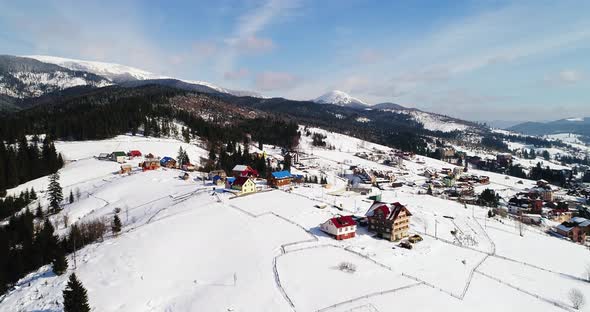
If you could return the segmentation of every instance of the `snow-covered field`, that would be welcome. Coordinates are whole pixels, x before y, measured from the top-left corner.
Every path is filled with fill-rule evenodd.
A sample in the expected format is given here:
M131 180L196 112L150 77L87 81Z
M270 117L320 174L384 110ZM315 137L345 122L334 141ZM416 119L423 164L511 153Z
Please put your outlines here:
M60 172L64 193L75 187L81 190L81 198L52 219L60 233L66 233L61 219L66 213L71 221L113 217L114 208L119 208L124 227L122 234L88 246L77 253L77 274L87 289L93 311L390 311L400 309L419 311L546 311L573 310L566 295L570 288L578 288L590 297L590 284L582 281L590 256L590 251L579 245L547 235L536 228L528 228L522 237L511 221L486 219L487 209L417 193L420 188L407 186L381 191L384 201L398 201L407 206L412 214L409 233L422 235L424 239L411 250L400 248L397 243L377 239L363 227L359 227L355 238L339 242L320 231L319 224L338 214L363 215L370 204L366 196L349 192L336 192L344 186L337 175L346 165L355 164L379 170L393 170L405 181L424 181L418 174L428 167L439 169L450 164L420 156L421 163L406 160L403 167L395 168L353 156L358 151L390 151L386 147L318 129L310 131L325 133L334 150L312 148L310 137L302 137L300 149L312 171L326 175L332 187L324 188L318 185L300 186L289 192L275 190L234 198L197 179L197 172L187 181L178 178L179 170L167 169L123 175L115 174L120 164L91 158L101 152L136 149L162 156L174 156L181 145L195 162L208 154L204 149L175 140L124 136L105 141L61 142L55 145L69 162ZM0 311L61 311L62 291L69 275L54 276L47 265L26 277L0 301ZM473 171L490 176L491 187L507 195L532 186L534 181L523 182L497 174ZM40 178L10 191L33 187L39 191L46 188L47 178ZM342 261L356 265L355 273L337 269ZM278 150L265 145L267 152L278 159ZM74 272L73 259L69 256L70 272ZM323 209L315 208L321 202L329 205ZM342 206L343 212L331 205Z

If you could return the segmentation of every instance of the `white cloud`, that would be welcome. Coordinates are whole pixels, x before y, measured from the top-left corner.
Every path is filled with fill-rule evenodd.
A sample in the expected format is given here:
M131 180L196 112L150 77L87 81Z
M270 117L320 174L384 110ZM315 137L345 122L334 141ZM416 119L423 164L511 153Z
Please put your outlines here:
M239 80L244 78L248 76L249 74L249 70L245 68L241 68L235 71L224 72L224 79L229 80Z
M274 48L274 44L272 40L268 38L261 38L254 36L249 36L249 37L237 39L227 39L226 43L236 49L241 53L261 53L270 51Z
M296 76L285 72L274 72L268 71L260 73L256 76L255 83L256 90L269 91L285 90L294 88L301 80Z

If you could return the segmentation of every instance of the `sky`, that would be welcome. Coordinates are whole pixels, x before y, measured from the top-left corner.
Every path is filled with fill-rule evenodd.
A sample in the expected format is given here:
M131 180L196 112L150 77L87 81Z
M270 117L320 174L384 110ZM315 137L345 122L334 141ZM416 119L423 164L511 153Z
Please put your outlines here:
M417 0L411 1L347 0L143 1L22 1L0 0L0 54L25 55L48 55L124 64L175 78L207 81L226 88L255 91L265 96L278 96L307 101L335 88L372 104L390 102L471 120L537 121L590 115L590 1L513 1Z

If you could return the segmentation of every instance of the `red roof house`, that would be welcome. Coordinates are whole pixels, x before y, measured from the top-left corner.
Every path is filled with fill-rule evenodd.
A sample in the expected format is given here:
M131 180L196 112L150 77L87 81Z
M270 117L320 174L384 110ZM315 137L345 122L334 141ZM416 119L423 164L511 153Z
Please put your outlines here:
M142 153L138 150L133 150L128 153L128 156L133 157L138 157L142 156Z
M356 231L356 223L352 217L353 216L339 216L330 219L320 225L320 229L324 232L334 236L337 240L341 240L355 237Z
M245 165L236 165L232 170L232 172L233 176L238 177L256 177L258 176L258 172L254 169L249 166Z

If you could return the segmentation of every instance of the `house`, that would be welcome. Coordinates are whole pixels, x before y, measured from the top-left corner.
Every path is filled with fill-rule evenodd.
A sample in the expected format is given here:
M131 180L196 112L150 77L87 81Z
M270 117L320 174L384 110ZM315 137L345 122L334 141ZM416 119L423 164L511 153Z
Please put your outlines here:
M249 166L245 165L236 165L232 170L232 175L236 177L256 177L258 176L258 172L254 169Z
M538 180L536 184L538 185L536 186L543 187L549 184L549 182L543 179L539 180Z
M232 189L240 191L239 193L240 195L254 193L257 191L256 184L251 178L247 177L236 177L231 186Z
M116 151L111 154L111 160L116 162L121 163L125 162L127 155L125 152L121 151Z
M195 171L195 167L194 165L190 163L186 163L181 166L181 169L185 171L191 171L189 172Z
M286 171L282 171L272 172L268 180L268 184L274 187L280 187L288 185L290 185L293 177L292 176L290 172L285 170Z
M339 216L330 219L320 225L320 229L324 232L333 236L338 240L341 240L355 237L357 224L356 223L352 216Z
M583 243L586 239L586 233L578 226L574 223L569 222L565 222L555 227L556 232L559 234L569 238L570 239L575 242Z
M208 173L209 180L210 179L212 179L217 176L223 179L227 178L226 172L223 170L213 170Z
M221 175L217 175L212 178L213 184L218 185L216 186L221 186L225 184L225 178L220 176Z
M108 160L110 158L110 154L108 153L100 153L97 158L99 159L97 160Z
M138 150L131 150L128 154L128 156L133 157L141 157L142 155L142 153Z
M143 162L139 164L143 171L151 170L155 170L159 168L160 168L160 162L159 160L154 158L149 158L151 159L147 159Z
M500 153L496 155L496 160L499 165L503 167L507 167L508 165L512 163L512 154L508 153Z
M378 236L392 241L397 241L408 236L410 216L413 216L406 207L398 202L392 203L386 203L378 201L375 201L369 209L366 215L368 219L369 227L369 231L377 233Z
M443 185L446 187L451 187L455 185L455 178L453 176L449 175L447 176L445 176L442 181L443 181Z
M166 156L160 160L160 166L170 168L175 168L176 166L176 160L170 157Z
M122 164L120 170L119 174L123 174L127 173L127 174L131 173L132 169L132 165L130 164Z

